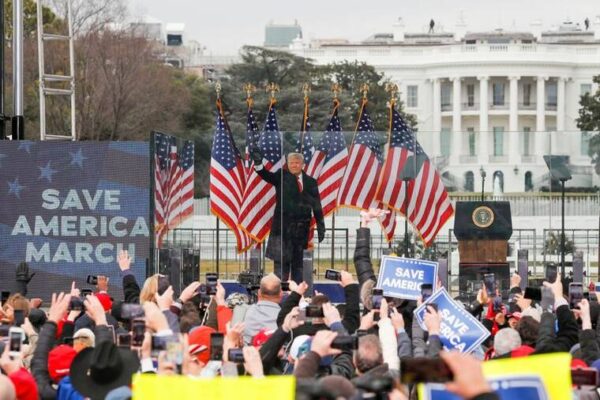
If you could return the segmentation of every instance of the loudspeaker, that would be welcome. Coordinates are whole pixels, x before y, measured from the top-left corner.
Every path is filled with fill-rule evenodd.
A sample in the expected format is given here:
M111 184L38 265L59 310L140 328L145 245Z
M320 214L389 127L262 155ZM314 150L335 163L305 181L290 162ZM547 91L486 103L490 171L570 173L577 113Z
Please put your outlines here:
M438 276L441 282L442 286L448 290L448 260L445 258L441 258L437 260L438 264Z
M583 253L580 251L576 251L573 256L573 282L583 282Z
M306 294L308 297L312 297L313 293L313 250L303 250L303 280L308 284L308 288Z
M524 291L527 286L528 282L528 252L527 248L522 250L518 250L517 255L517 272L521 278L520 288Z
M250 250L249 269L251 273L257 274L261 274L261 250L256 248Z
M512 224L510 203L506 201L490 201L482 202L456 202L456 208L454 230L455 236L460 240L508 240L512 234Z

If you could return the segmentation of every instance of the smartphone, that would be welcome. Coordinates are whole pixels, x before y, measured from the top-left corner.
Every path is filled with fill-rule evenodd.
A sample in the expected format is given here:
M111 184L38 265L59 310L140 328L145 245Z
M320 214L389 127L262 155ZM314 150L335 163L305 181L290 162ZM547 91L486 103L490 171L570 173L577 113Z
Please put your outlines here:
M600 292L600 282L598 283L596 283L595 286L595 290L596 292Z
M121 318L125 320L130 320L140 318L144 318L145 314L142 304L130 303L123 303L121 310Z
M23 341L25 336L24 332L22 328L15 327L11 327L9 331L9 352L16 354L20 354Z
M215 273L206 273L206 285L207 295L214 295L216 294L217 286L218 275Z
M92 285L97 285L98 281L98 277L93 275L88 275L86 280L87 284Z
M237 363L245 363L244 359L243 350L242 348L232 348L228 350L228 359L230 362Z
M289 292L290 290L289 281L284 281L282 282L281 283L281 290L285 292Z
M325 274L325 279L330 280L337 281L341 281L341 272L331 269L326 269Z
M131 340L131 347L141 347L144 340L144 336L146 328L145 325L145 321L142 319L135 319L132 321Z
M416 357L418 358L401 358L401 383L405 384L424 383L439 383L448 382L453 380L453 373L443 360L439 358L434 359L430 358Z
M306 309L299 309L298 315L297 318L298 321L306 322Z
M492 272L492 274L484 274L483 278L485 287L489 296L495 294L496 285L495 284L495 276Z
M128 333L119 333L117 337L117 343L118 347L125 348L129 348L131 347L132 337L131 333L127 332Z
M165 336L157 336L153 335L151 341L151 350L153 357L157 357L159 352L168 350L167 349L167 337Z
M84 309L84 304L82 299L78 297L74 296L72 296L69 302L69 305L68 310L71 311L83 311Z
M527 287L526 288L524 294L524 298L540 302L542 298L542 293L541 288Z
M422 301L424 302L432 295L433 291L433 285L431 284L422 284L421 287L421 291Z
M344 336L339 336L335 338L331 344L331 348L336 349L349 351L358 349L359 340L358 336L352 336L346 335Z
M108 324L107 326L106 324L107 329L111 332L112 338L113 343L116 343L116 336L115 329L113 325Z
M306 318L322 318L324 317L323 310L321 306L310 305L306 307L305 312Z
M576 308L583 298L583 284L581 283L576 283L574 282L569 284L569 298L570 308L572 309Z
M372 309L375 310L379 310L381 306L381 304L383 297L383 290L374 288L373 290L372 288Z
M556 281L557 277L557 265L552 263L546 265L546 271L545 280L549 282L549 283L553 283Z
M7 301L10 296L10 291L2 291L1 294L0 301L3 306L6 301Z
M25 316L24 315L24 311L22 310L14 310L14 326L15 326L19 327L23 325Z
M356 336L359 338L368 334L368 331L366 330L361 329L357 329L356 332Z
M221 333L211 333L210 340L210 360L215 361L222 361L223 357L223 349L224 335Z
M598 380L598 370L594 368L572 368L571 371L572 384L576 386L588 386L597 387L599 383Z
M86 296L94 294L92 289L81 289L80 293L82 298L85 299Z
M10 325L0 324L0 337L8 337L9 335Z

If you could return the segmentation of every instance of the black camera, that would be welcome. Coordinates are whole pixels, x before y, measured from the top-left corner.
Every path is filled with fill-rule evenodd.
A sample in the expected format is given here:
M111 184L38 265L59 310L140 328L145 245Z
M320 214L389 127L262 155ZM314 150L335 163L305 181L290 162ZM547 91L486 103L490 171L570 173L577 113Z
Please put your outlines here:
M322 306L310 305L306 307L306 317L309 318L322 318L324 317L323 310Z
M243 271L238 276L238 283L243 286L249 289L258 289L260 286L260 282L262 278L262 274L258 274L250 271Z
M232 348L228 350L228 358L230 362L237 363L243 363L245 362L242 348Z
M357 350L359 342L359 336L337 336L333 341L330 348L346 351Z
M86 280L87 284L92 285L97 285L98 281L98 277L93 275L88 275Z

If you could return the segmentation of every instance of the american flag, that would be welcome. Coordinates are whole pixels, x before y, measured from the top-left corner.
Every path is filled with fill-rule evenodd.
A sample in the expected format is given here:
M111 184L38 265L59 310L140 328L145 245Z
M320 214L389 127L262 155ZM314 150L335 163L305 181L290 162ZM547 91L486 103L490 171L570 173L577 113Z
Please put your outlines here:
M238 252L246 251L252 244L252 239L242 230L237 225L240 210L246 185L246 172L243 165L241 156L235 145L233 137L225 120L219 103L216 122L216 126L211 153L210 174L210 204L211 212L229 227L236 237L237 247Z
M302 124L299 134L295 149L295 152L302 154L304 158L304 172L308 173L308 167L311 160L315 151L312 136L310 132L310 126L309 116L308 103L309 102L305 101L305 106ZM314 176L310 174L310 176Z
M259 139L260 135L258 125L255 118L253 114L252 103L250 98L248 101L247 120L246 141L245 145L244 166L246 174L246 181L252 172L253 164L250 154L252 147L256 145Z
M338 114L339 103L335 103L333 112L325 133L321 139L305 172L317 180L321 199L321 203L324 216L331 214L337 207L337 197L344 173L348 158L348 152L344 136L341 130L340 120Z
M165 234L179 225L188 217L193 214L194 174L194 144L190 141L185 141L182 149L178 153L176 137L160 133L154 133L155 147L155 230L158 248L160 247Z
M276 203L276 190L272 185L266 182L253 171L249 178L243 200L239 220L239 226L251 237L258 242L263 242L269 232L271 227L271 223ZM258 146L263 155L263 166L269 171L273 172L281 168L284 161L281 140L276 117L275 106L273 102L270 106L266 121L265 126L258 142Z
M445 188L437 171L416 139L414 134L399 113L392 106L392 129L387 157L381 175L381 179L377 195L377 199L392 208L405 214L413 226L417 229L425 244L430 245L439 231L452 215L454 211ZM400 174L403 169L407 159L411 155L423 157L423 164L415 179L408 182L408 185L400 179ZM407 194L409 201L406 205Z
M363 209L367 209L373 206L377 189L378 179L383 162L381 149L369 115L366 108L366 100L363 100L355 137L350 149L349 158L339 191L338 198L338 202L339 206L349 206Z

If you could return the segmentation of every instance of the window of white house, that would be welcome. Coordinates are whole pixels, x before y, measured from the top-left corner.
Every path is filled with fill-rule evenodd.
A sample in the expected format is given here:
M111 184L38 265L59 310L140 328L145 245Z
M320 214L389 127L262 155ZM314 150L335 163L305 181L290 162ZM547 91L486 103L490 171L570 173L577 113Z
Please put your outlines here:
M407 88L407 107L415 108L418 107L418 86L416 85L408 85Z

